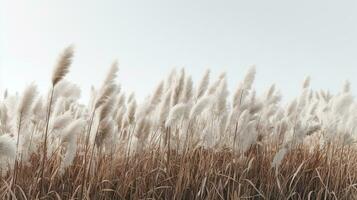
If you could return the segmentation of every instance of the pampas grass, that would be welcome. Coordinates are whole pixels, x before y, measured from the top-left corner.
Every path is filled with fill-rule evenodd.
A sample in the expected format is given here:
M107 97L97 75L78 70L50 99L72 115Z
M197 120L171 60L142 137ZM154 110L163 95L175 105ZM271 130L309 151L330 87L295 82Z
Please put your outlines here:
M37 89L36 85L32 84L31 85L27 87L22 96L18 106L17 113L17 122L16 120L17 128L17 139L16 146L18 147L20 139L20 134L22 126L30 119L31 110L37 94Z
M62 146L66 148L60 168L61 173L69 166L70 166L75 158L76 154L77 146L77 140L78 136L81 132L84 126L84 122L82 119L78 119L68 124L69 125L65 128L61 134L60 138Z
M12 138L7 134L4 134L0 136L0 157L5 157L11 159L15 159L16 153L16 147L14 139Z
M209 84L210 74L210 70L206 70L205 74L204 75L197 88L196 95L196 99L198 99L202 97L205 93L207 89Z
M11 186L12 188L16 183L17 174L18 166L18 155L22 153L20 151L19 153L19 148L21 132L22 129L30 119L30 117L32 106L33 103L37 94L37 87L33 84L32 84L26 88L20 100L19 104L17 108L16 131L17 131L16 148L15 158L12 181ZM3 141L5 142L9 142L9 140L7 141Z
M118 63L114 61L98 90L93 87L90 102L86 105L79 102L81 92L79 87L64 78L69 71L73 56L73 47L68 47L60 56L53 72L48 98L37 97L38 93L35 84L30 84L21 95L6 91L0 102L0 169L1 173L0 199L189 199L357 199L357 174L355 167L357 160L356 138L357 122L357 104L351 92L351 84L347 81L337 94L322 90L315 90L310 86L313 81L309 76L303 81L300 94L291 101L283 101L277 85L270 86L262 93L254 89L256 67L249 68L242 81L235 80L238 85L232 94L228 89L227 77L232 75L223 73L210 83L210 70L206 71L197 85L184 68L178 73L174 70L158 84L151 94L145 100L137 100L134 93L126 94L117 81Z
M40 189L44 183L44 176L45 166L47 158L47 145L49 126L52 108L52 106L54 98L55 87L66 75L69 71L69 68L72 62L73 54L73 46L68 46L63 52L60 56L58 60L57 64L54 69L52 76L52 85L48 102L45 124L43 147L43 152L40 177Z
M204 110L208 108L208 107L211 103L213 100L214 99L210 96L206 96L208 97L204 97L200 99L199 100L194 106L191 110L190 113L190 119L192 119L201 114Z
M169 113L165 126L168 127L172 126L177 124L179 120L187 117L189 112L189 105L188 105L184 103L180 103L182 104L178 104L173 107L172 108Z
M56 66L55 67L53 71L52 78L52 83L53 87L64 78L69 71L69 68L72 62L73 55L73 51L74 47L72 46L70 46L66 48L60 56Z

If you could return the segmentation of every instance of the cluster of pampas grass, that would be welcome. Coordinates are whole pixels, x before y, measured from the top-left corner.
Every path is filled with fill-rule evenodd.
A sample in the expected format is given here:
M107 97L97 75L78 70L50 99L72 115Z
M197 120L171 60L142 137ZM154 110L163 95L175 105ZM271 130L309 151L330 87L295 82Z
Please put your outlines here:
M34 83L29 85L20 96L6 91L0 100L0 166L1 174L0 199L353 199L357 198L357 153L354 134L357 130L357 105L350 91L350 83L346 82L339 94L332 94L326 90L316 91L310 87L310 77L303 82L300 95L288 104L281 102L281 96L275 85L270 86L265 93L259 94L253 89L256 71L252 66L233 94L229 94L225 73L212 80L209 69L205 72L200 82L196 85L184 69L179 71L173 70L166 80L161 81L150 96L140 103L133 94L125 94L117 81L118 63L114 62L100 87L92 89L91 101L87 105L79 104L80 88L64 78L70 70L74 47L67 47L61 55L54 69L50 91L41 98Z

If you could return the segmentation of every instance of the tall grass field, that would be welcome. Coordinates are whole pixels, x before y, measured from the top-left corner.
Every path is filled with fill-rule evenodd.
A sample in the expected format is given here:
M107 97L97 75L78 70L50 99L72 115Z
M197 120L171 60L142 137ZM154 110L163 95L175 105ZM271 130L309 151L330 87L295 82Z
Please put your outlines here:
M253 87L256 71L251 67L236 87L236 91L228 91L226 76L235 77L230 74L212 75L208 69L196 84L184 70L174 70L163 79L146 99L138 102L134 95L123 93L117 75L120 71L116 62L109 67L101 85L92 88L90 102L84 105L79 100L81 90L77 85L64 79L70 71L74 52L72 47L68 47L61 53L53 71L48 93L40 94L35 84L28 85L22 92L6 91L1 92L0 105L0 199L91 199L95 200L110 199L204 199L212 200L237 199L290 199L294 200L313 199L357 199L357 153L355 136L357 125L357 104L350 91L350 85L347 81L337 94L322 90L314 91L310 86L310 79L306 78L301 87L300 95L290 102L281 102L281 95L274 85L268 86L265 92L257 94Z

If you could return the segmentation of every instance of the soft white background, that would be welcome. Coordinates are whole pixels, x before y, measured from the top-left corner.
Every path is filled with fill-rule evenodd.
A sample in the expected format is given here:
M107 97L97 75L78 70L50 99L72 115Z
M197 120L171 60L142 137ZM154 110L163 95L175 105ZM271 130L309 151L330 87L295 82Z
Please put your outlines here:
M324 0L301 0L297 1L283 0L224 0L220 1L214 0L145 0L137 1L107 0L63 0L59 1L25 0L0 0L0 91L8 88L12 91L22 91L26 85L35 81L43 92L48 88L52 68L60 51L69 44L74 43L76 47L75 59L68 78L82 87L84 100L88 98L90 85L99 86L108 68L114 59L118 59L120 64L120 74L119 79L126 91L135 91L139 98L145 97L166 74L174 67L185 67L195 80L199 79L206 68L210 68L217 77L221 71L227 71L230 88L234 89L248 67L253 64L257 65L258 72L256 88L261 92L271 84L276 83L287 99L297 95L302 81L306 75L312 75L312 86L317 89L322 88L337 92L345 79L351 79L353 92L357 91L357 1L351 0L332 1Z

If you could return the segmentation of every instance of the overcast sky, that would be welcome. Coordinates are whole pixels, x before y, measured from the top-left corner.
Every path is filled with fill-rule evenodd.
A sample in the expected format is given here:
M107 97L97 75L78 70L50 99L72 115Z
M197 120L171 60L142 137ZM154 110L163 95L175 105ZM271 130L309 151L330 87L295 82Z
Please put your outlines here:
M258 74L256 84L257 92L262 92L274 82L286 97L290 98L298 94L301 83L306 75L311 75L313 88L318 89L324 88L335 92L341 87L345 79L351 79L354 95L357 91L357 1L351 0L332 1L324 0L301 0L297 1L283 0L220 0L143 0L139 1L105 0L68 0L52 1L30 0L0 0L0 90L8 88L12 91L22 91L26 85L34 81L38 84L41 90L45 91L49 86L51 72L60 51L70 44L75 44L76 48L75 58L68 79L78 84L83 90L83 98L88 99L90 85L99 86L114 59L118 59L120 66L119 80L127 91L135 91L139 98L145 97L166 74L174 67L185 67L195 80L199 79L207 68L211 68L215 76L225 71L228 75L230 88L234 88L250 65L256 65Z

